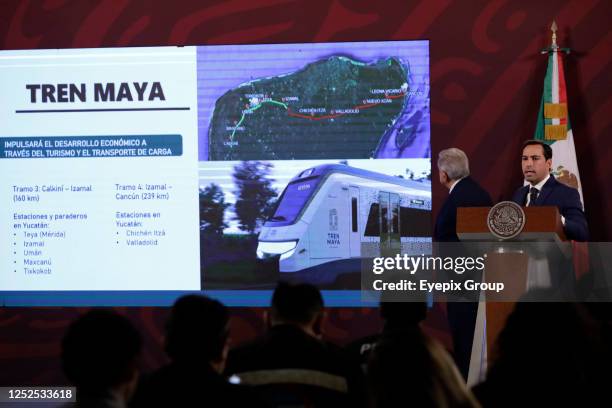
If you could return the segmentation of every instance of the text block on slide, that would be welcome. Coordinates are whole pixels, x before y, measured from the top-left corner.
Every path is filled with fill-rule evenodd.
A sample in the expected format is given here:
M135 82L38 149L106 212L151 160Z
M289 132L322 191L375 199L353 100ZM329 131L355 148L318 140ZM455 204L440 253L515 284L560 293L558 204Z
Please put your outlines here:
M200 290L198 186L198 153L196 51L194 47L159 47L142 49L132 48L17 51L3 53L0 59L0 175L0 229L0 290L10 291L65 290Z

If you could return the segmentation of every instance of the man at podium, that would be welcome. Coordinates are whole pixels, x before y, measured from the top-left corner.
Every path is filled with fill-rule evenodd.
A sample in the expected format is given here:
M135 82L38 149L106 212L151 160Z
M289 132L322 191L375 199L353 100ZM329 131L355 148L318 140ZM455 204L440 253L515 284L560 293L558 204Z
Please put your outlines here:
M493 205L489 193L470 177L468 158L462 150L455 148L450 148L440 151L438 158L439 182L449 190L449 194L438 213L435 225L434 240L438 242L459 242L456 229L457 217L457 207L488 207ZM452 335L455 361L464 378L467 379L471 354L478 303L474 302L447 302L447 308L448 320Z
M578 241L587 241L589 237L588 226L583 210L579 194L577 190L558 181L550 174L552 166L552 148L547 144L538 140L528 140L523 144L521 161L523 174L527 184L516 191L513 196L512 201L522 206L556 206L559 210L567 239Z

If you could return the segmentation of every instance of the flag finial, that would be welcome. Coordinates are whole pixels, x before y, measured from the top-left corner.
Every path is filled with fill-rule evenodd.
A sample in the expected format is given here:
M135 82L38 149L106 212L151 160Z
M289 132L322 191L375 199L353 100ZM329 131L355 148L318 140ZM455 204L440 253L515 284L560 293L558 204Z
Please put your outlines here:
M556 34L557 30L557 26L556 21L553 20L551 27L552 35L552 40L551 49L558 49L557 41L557 36Z
M555 20L553 20L552 25L551 23L550 29L552 33L552 41L550 46L541 50L541 54L548 54L552 53L561 52L568 54L570 53L570 49L568 48L560 48L557 43L557 34L558 28L557 24Z

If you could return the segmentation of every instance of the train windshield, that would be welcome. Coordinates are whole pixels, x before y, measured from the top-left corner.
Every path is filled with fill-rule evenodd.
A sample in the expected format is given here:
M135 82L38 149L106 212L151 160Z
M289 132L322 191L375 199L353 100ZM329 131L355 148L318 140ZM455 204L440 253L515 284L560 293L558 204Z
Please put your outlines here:
M314 192L321 178L316 176L299 180L289 183L283 192L280 198L273 216L268 219L267 223L279 226L292 224L296 219L299 214Z

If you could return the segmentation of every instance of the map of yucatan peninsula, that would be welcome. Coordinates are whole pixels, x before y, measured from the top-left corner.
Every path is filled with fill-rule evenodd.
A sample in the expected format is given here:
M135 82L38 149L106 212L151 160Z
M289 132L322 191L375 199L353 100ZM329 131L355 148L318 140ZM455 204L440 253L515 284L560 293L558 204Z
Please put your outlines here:
M397 58L391 57L367 63L342 56L333 56L326 59L310 63L294 73L252 80L228 91L217 100L209 129L209 160L256 160L363 158L375 157L377 149L387 133L392 131L395 123L404 109L408 94L407 69Z

